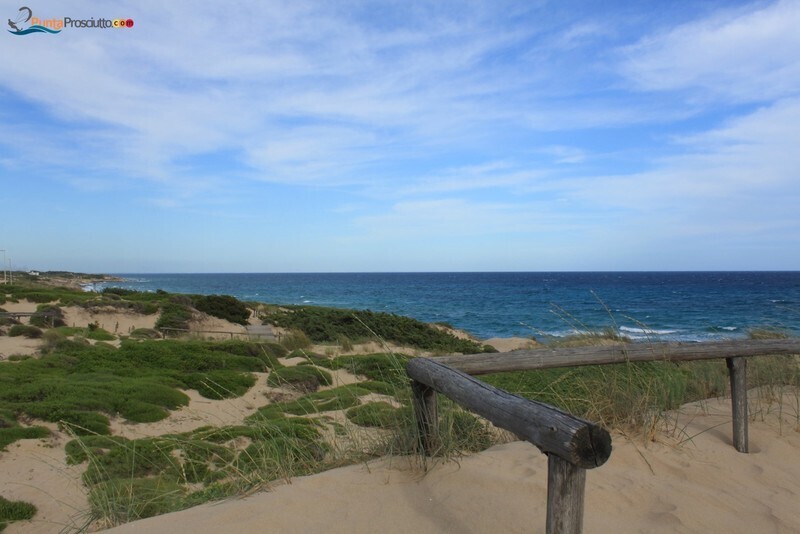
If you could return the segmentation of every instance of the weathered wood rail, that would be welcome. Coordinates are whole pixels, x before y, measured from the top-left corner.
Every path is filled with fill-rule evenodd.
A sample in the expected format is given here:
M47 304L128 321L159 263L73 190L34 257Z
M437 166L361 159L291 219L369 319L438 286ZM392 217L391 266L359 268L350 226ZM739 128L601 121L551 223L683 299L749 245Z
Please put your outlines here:
M49 317L51 320L51 325L53 325L56 317L57 317L57 313L52 311L46 311L42 312L0 312L0 318L11 318L18 321L23 317L31 318L34 317Z
M47 311L45 312L0 312L0 317L8 317L13 318L17 320L22 317L38 317L36 316L52 317L56 316L56 313L51 311Z
M231 339L235 339L235 336L242 336L248 339L256 338L273 339L274 337L267 333L256 333L247 331L243 332L238 332L215 330L198 330L167 327L161 327L157 329L162 335L165 338L168 332L176 332L184 334L198 335L203 334L220 334L229 335Z
M498 427L508 430L535 445L548 455L548 495L546 528L548 533L578 533L582 530L585 487L585 470L600 466L609 458L611 451L611 437L605 429L549 405L520 397L494 387L446 365L430 359L416 358L407 363L406 371L413 381L412 388L421 446L426 453L433 453L438 445L437 432L438 422L435 392L440 392L472 411L486 418Z
M764 355L785 355L800 354L800 338L767 340L748 340L695 343L644 343L622 344L610 346L522 350L509 353L494 353L439 357L434 360L473 375L510 371L519 371L563 367L653 361L688 361L726 358L730 377L733 412L733 443L738 452L747 453L749 449L747 427L746 358Z
M734 446L739 452L748 453L746 370L747 357L768 355L800 355L800 339L730 341L702 343L671 343L623 344L611 346L522 350L509 353L489 353L412 359L405 368L412 381L412 390L421 446L426 453L434 453L438 445L437 431L438 423L436 392L442 393L466 408L484 417L497 426L508 430L533 444L548 455L548 470L547 533L580 533L582 529L586 469L602 466L611 454L611 438L606 430L551 406L526 399L498 389L471 376L500 372L648 361L687 361L725 358L730 373Z

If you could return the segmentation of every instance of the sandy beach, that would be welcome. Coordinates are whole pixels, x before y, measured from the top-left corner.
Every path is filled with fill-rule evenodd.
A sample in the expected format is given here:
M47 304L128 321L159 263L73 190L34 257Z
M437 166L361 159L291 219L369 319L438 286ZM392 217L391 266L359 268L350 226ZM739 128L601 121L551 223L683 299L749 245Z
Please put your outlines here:
M587 473L585 532L800 532L800 431L799 390L786 390L770 404L765 403L763 392L751 391L750 454L740 454L732 448L729 399L717 399L689 404L669 416L667 426L649 440L614 433L612 458L604 465ZM511 442L453 461L436 461L426 473L415 458L386 458L275 484L269 491L139 521L110 530L118 533L231 532L429 532L544 532L547 458L527 442ZM7 533L53 533L78 527L85 520L88 503L79 481L82 468L64 465L64 435L56 431L49 440L22 440L0 454L0 483L7 497L35 502L41 511L33 521L10 524ZM192 396L192 403L162 422L145 425L114 424L114 432L132 437L156 435L213 423L222 424L253 408L254 396L219 402Z
M439 463L425 474L414 461L404 458L385 459L295 479L268 492L135 522L110 530L115 533L234 532L468 532L544 532L547 458L527 442L511 442L456 461ZM729 401L722 399L687 405L675 414L670 433L661 432L648 442L614 434L614 449L608 464L587 473L585 532L800 532L800 427L798 422L797 391L786 391L781 404L763 405L750 427L751 454L740 454L732 448Z

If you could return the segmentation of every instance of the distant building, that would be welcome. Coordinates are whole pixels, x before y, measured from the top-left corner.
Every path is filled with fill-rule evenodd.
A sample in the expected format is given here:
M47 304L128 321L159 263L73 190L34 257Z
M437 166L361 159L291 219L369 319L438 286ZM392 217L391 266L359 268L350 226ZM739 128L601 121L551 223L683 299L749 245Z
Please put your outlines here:
M39 271L35 271L31 270L33 271L28 271L28 274L31 276L36 276L36 277L40 276L40 272Z

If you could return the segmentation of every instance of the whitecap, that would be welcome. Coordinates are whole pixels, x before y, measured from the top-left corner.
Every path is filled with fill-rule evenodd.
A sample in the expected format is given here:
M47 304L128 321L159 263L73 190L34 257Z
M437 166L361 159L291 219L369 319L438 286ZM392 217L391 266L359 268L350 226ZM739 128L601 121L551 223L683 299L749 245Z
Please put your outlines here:
M677 333L677 330L663 329L657 329L643 328L622 326L618 329L622 332L631 334L648 335L664 335L673 334Z

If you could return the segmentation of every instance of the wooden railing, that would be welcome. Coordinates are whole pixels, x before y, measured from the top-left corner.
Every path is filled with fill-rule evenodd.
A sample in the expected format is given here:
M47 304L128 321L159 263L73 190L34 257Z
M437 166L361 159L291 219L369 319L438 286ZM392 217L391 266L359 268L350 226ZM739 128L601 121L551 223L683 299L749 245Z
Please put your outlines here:
M257 338L257 339L264 338L268 339L274 336L265 333L241 332L214 330L207 330L189 329L166 327L160 327L156 329L161 333L162 338L166 338L169 333L174 333L195 335L206 334L220 334L229 335L231 339L235 339L235 336L243 336L248 339Z
M548 455L548 470L547 533L580 533L582 529L585 485L585 470L603 465L611 454L611 438L606 430L551 406L519 397L494 387L470 376L500 372L648 361L684 361L725 358L730 373L734 446L739 452L748 453L746 371L746 358L761 355L800 355L800 339L779 339L775 340L751 340L699 343L676 343L622 344L613 346L523 350L509 353L490 353L413 359L407 365L407 372L412 380L415 413L419 430L421 446L426 453L434 453L438 445L437 431L438 421L435 392L442 393L468 409L484 417L497 426L508 430L533 444Z

